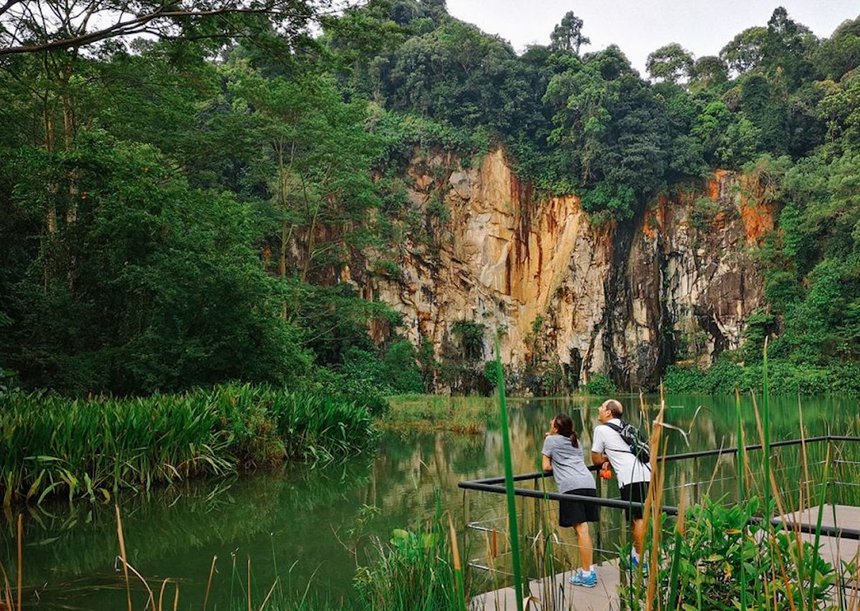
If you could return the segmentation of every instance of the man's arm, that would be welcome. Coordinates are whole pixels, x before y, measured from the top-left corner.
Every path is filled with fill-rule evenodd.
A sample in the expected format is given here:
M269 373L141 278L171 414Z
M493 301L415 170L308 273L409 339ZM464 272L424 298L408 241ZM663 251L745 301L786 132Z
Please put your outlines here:
M608 461L608 457L604 454L605 446L605 442L603 438L603 430L601 426L597 426L594 430L592 442L592 450L591 454L592 464L597 466L601 466Z

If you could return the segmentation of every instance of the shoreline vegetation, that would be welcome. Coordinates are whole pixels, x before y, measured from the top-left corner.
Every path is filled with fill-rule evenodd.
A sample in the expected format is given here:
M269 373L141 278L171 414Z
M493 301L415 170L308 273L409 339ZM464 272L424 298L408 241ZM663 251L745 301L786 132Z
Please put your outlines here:
M276 466L288 460L327 461L354 456L372 447L377 435L370 409L344 398L323 397L307 392L290 392L270 387L234 384L216 386L211 389L124 399L107 398L73 399L47 393L7 392L0 395L0 485L4 506L20 503L38 503L50 496L108 501L121 489L147 489L193 477L222 476L259 467Z
M803 446L791 459L775 453L773 464L742 451L738 456L737 494L745 501L732 505L706 494L697 503L680 503L682 518L666 517L660 512L669 488L662 464L652 460L654 493L645 512L650 519L647 556L651 566L650 576L626 570L619 593L627 609L706 609L724 606L742 609L794 610L835 609L855 611L860 600L856 587L857 561L836 567L827 562L791 528L753 523L755 515L787 516L798 502L821 508L828 499L828 486L820 486L832 480L855 481L859 478L856 459L820 448ZM319 611L330 609L412 611L428 600L439 611L464 611L473 597L500 584L462 570L464 558L474 551L453 526L438 496L433 517L390 533L390 538L375 537L365 561L357 561L353 583L356 599L335 601L306 584L295 584L289 571L279 575L264 594L250 594L254 568L234 558L230 567L213 559L206 597L214 579L229 579L236 596L226 608L246 610L249 599L253 609ZM204 422L208 413L233 426L235 467L241 456L271 456L240 444L245 437L234 431L241 424L247 433L252 416L266 416L257 421L257 432L273 424L273 434L295 424L297 395L233 386L214 389L211 393L188 393L171 399ZM116 508L121 565L129 568L117 576L131 592L129 609L167 610L188 599L172 579L150 582L134 568L135 560L125 555L123 542L135 534L123 531L120 508ZM530 578L548 576L563 569L552 536L553 528L542 511L543 522L523 525L522 542L536 535L529 527L543 532L543 537L519 546ZM401 423L422 416L448 417L453 407L470 405L462 398L408 396L395 398L392 411ZM318 444L334 441L330 455L351 451L340 434L321 420L305 429L304 440ZM751 406L760 424L756 438L741 438L744 445L759 443L769 448L770 414L767 397ZM787 459L807 473L799 498L792 492L798 483L777 464ZM656 456L667 435L659 412L651 431L652 456ZM315 454L292 443L275 454L308 458ZM0 599L8 609L17 609L14 587L7 586ZM134 406L114 404L111 409L140 410L152 407L139 400ZM92 402L77 402L70 412L84 415ZM491 419L494 405L487 411L472 407L472 416ZM249 410L253 400L268 402L263 409ZM739 400L736 409L739 432L743 414ZM152 435L163 435L165 430L156 428ZM621 558L630 552L622 546Z
M494 405L485 397L455 396L411 394L388 397L389 409L378 422L379 428L392 430L445 431L461 434L479 434L484 432L488 424L495 414Z

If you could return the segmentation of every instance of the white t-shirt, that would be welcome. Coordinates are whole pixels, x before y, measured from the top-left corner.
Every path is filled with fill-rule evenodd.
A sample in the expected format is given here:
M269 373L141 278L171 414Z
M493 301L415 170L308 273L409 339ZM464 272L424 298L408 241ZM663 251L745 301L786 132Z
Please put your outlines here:
M650 467L640 462L630 451L629 447L615 430L601 423L594 429L592 443L592 451L606 455L617 476L620 486L625 486L632 483L650 481ZM621 427L620 419L614 418L608 421Z

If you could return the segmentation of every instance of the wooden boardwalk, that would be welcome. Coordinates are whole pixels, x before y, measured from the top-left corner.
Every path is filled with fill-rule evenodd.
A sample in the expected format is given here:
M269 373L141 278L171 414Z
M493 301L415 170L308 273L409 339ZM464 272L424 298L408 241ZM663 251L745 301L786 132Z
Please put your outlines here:
M529 603L524 609L544 611L612 611L619 609L620 605L617 591L620 580L617 560L600 564L596 569L598 574L598 585L594 589L569 585L568 579L573 573L569 571L547 578L531 580L529 584ZM842 564L854 562L859 564L860 542L850 539L822 536L819 541L821 557L838 569ZM472 599L469 611L513 611L517 609L515 591L511 586L480 595ZM837 505L825 505L822 520L824 526L860 527L860 507ZM843 608L860 611L860 597L857 574L846 581L847 590ZM809 508L787 516L792 522L813 525L817 524L818 508ZM815 534L800 534L803 540L814 543Z
M619 609L617 590L619 582L619 571L617 561L611 561L597 566L598 584L593 589L569 585L568 580L574 572L570 571L546 578L531 580L529 584L530 601L527 609L546 611L607 611ZM517 607L514 587L507 587L477 596L471 602L470 611L516 611Z
M838 570L842 564L860 560L860 541L845 538L829 537L822 536L819 543L821 557L832 565ZM860 528L860 507L828 504L824 506L822 517L822 525L827 527ZM805 509L787 516L789 520L799 523L813 526L817 525L818 507ZM800 538L813 544L815 540L815 535L803 533ZM856 573L853 579L848 582L858 586Z

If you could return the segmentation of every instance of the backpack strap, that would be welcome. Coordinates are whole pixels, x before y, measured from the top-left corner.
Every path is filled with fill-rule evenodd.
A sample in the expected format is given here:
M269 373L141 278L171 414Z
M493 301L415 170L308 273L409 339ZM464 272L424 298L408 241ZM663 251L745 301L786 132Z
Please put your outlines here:
M606 422L608 423L602 423L598 426L605 426L615 431L626 445L626 443L621 435L622 428L616 424ZM613 451L617 451L632 454L634 453L629 450L618 450L614 448L605 448L606 450Z
M630 450L617 450L613 448L605 448L605 450L613 451L617 451L633 455L640 464L646 467L650 472L650 464L641 460L639 456L634 452ZM621 434L622 432L622 427L620 427L616 424L607 422L600 425L608 427L616 432L622 440L625 445L628 445ZM630 424L621 419L621 421L623 425Z

